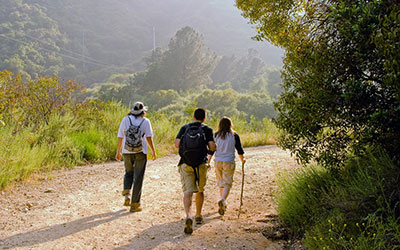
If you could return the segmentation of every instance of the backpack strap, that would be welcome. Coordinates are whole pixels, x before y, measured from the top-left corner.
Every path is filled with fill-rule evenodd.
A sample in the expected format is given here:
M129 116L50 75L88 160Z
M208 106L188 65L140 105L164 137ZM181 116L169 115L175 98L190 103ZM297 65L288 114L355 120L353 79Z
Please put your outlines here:
M131 127L132 126L132 122L129 116L130 115L127 116L130 122Z
M144 118L143 118L138 127L139 129L140 127L145 120Z

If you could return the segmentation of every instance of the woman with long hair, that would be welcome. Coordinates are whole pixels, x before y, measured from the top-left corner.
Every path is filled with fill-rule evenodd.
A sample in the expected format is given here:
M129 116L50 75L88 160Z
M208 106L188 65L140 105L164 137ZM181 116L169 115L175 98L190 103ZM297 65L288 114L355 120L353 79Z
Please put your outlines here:
M231 119L225 116L219 122L217 130L215 134L215 139L217 147L215 153L215 169L217 182L220 192L220 199L218 202L218 211L220 215L224 215L227 207L226 202L228 196L233 182L233 177L235 169L235 148L237 152L242 163L245 163L244 154L243 147L242 147L239 135L233 130L233 125ZM209 163L212 157L210 154L209 159Z

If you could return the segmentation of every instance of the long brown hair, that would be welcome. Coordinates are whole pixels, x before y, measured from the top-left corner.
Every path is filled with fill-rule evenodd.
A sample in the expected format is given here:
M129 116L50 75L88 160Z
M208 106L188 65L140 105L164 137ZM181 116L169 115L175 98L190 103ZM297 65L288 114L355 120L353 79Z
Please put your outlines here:
M234 131L232 128L233 125L231 120L229 117L223 116L225 117L222 117L218 125L218 126L217 130L215 134L216 138L218 135L221 139L225 139L227 134L229 133L233 133Z

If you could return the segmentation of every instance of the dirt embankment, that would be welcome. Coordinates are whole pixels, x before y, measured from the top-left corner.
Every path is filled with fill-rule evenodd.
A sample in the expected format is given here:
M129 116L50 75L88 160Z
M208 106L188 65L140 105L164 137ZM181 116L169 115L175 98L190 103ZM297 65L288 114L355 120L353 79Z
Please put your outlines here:
M222 218L217 212L218 191L215 185L215 174L213 169L209 172L205 195L205 203L203 208L204 224L199 226L195 225L193 235L187 236L183 233L184 217L180 179L176 167L178 156L173 155L149 161L145 177L142 198L143 211L136 213L129 213L127 208L122 206L123 200L121 193L124 170L123 163L112 163L80 167L65 171L52 172L45 180L28 182L1 192L0 203L0 249L283 249L289 245L285 240L271 240L264 236L274 237L282 234L277 227L276 214L272 202L272 192L276 187L274 179L276 171L284 171L298 166L288 153L274 146L264 146L245 149L247 160L245 174L244 196L241 217L237 218L238 214L241 180L241 165L237 162L234 185L228 200L228 210Z

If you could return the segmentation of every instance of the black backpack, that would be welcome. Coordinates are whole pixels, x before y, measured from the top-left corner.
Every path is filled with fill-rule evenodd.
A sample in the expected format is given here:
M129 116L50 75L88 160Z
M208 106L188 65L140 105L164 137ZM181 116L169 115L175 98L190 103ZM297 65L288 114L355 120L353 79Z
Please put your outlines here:
M133 125L131 120L129 116L128 115L129 122L130 120L130 125L127 131L126 132L125 149L131 152L136 153L142 152L142 139L143 135L140 129L140 127L144 121L144 119L141 121L139 125Z
M179 154L181 157L183 162L190 166L194 167L198 167L200 164L204 163L204 159L207 154L207 146L205 134L203 129L204 125L197 125L192 124L188 124L180 140L179 149Z

